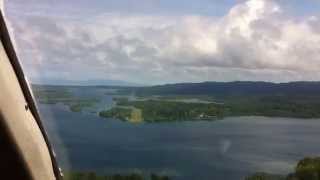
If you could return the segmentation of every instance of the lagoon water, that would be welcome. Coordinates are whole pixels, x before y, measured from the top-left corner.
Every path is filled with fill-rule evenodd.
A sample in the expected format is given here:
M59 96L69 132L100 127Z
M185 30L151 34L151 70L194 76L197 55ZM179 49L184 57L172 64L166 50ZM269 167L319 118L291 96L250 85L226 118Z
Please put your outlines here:
M92 171L109 174L135 172L169 175L174 180L239 180L252 173L259 171L281 174L292 172L296 162L306 156L315 156L320 155L320 119L302 119L255 117L232 117L217 121L180 122L168 123L151 123L133 124L113 119L104 119L89 111L80 113L70 112L68 108L62 104L50 105L40 104L40 111L61 165L65 170ZM111 104L111 96L106 96L103 102L106 107Z

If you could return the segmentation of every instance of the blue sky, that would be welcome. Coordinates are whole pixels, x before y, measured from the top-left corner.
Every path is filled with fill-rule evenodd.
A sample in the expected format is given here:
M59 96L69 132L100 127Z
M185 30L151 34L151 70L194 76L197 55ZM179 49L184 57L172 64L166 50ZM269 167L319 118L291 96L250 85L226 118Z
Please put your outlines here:
M69 14L75 12L83 15L104 13L108 12L127 13L152 14L177 14L181 15L190 14L194 14L214 16L220 16L226 13L236 2L231 0L220 1L204 0L195 1L193 0L178 0L174 1L170 0L113 0L106 1L98 0L71 0L67 1L61 0L52 1L46 0L43 1L31 0L29 4L25 4L23 0L15 0L12 2L8 2L7 6L15 10L20 9L27 9L27 11L37 10L38 11L43 11L44 9L48 12L57 15L57 12L65 14Z
M244 0L196 0L198 1L192 0L67 0L69 1L61 0L30 0L27 4L22 0L13 0L7 3L8 11L25 10L30 12L35 11L57 15L61 13L64 14L71 14L75 12L78 13L74 16L89 15L110 12L152 14L172 14L183 15L194 14L208 16L223 16L233 7L237 4L246 1ZM276 2L290 14L297 16L319 14L320 1L316 0L300 1L302 0L276 0Z
M77 81L99 79L107 79L131 82L142 84L156 84L182 82L221 81L248 80L257 81L272 81L276 82L310 80L320 80L320 74L318 70L320 66L320 22L319 18L320 6L320 1L316 0L305 1L297 0L227 0L223 1L207 0L117 0L102 1L84 0L29 0L27 4L22 0L11 0L6 3L7 18L11 21L11 29L16 35L16 43L19 51L19 55L30 79L35 82L47 81L57 81L64 79Z
M281 5L282 6L287 9L290 13L297 16L314 15L319 15L320 11L319 12L320 6L320 1L316 0L309 0L305 1L297 0L279 0Z

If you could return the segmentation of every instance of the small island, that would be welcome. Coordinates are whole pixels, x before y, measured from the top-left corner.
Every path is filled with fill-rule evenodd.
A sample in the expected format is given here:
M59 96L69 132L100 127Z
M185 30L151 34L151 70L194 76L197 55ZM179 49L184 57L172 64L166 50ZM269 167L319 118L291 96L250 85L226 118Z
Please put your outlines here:
M127 121L134 122L155 122L174 121L197 120L216 120L223 117L223 108L221 105L213 103L208 103L184 102L164 100L157 100L153 99L145 100L138 100L130 101L125 98L113 98L116 102L116 106L108 110L102 111L98 114L102 117L109 118L115 118Z

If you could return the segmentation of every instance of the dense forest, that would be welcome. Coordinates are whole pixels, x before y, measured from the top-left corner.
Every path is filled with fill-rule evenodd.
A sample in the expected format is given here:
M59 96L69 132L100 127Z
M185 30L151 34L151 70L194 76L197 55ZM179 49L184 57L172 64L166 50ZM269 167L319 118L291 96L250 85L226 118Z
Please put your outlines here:
M122 99L117 101L117 106L109 110L103 111L99 113L100 116L105 117L109 117L118 118L124 120L128 120L133 117L134 113L129 107L133 107L141 111L142 119L146 122L154 122L171 121L194 120L214 120L222 117L223 113L223 109L221 105L219 105L212 103L190 103L170 101L158 100L133 101L131 101Z
M286 176L280 175L275 175L264 173L257 173L253 175L246 178L244 179L247 180L320 180L320 157L312 158L307 157L298 162L298 164L297 164L294 172Z
M176 121L189 120L215 120L230 116L253 116L284 117L307 118L320 118L320 98L319 101L315 98L301 96L297 97L273 96L251 96L241 97L237 96L235 97L226 97L222 102L224 103L189 103L170 100L168 97L158 100L129 101L125 98L115 98L117 106L105 111L101 111L99 114L101 117L116 118L123 120L129 120L133 117L141 117L140 120L142 119L147 122ZM206 97L205 100L210 100L210 97ZM136 111L139 113L134 113Z
M296 82L282 83L260 82L254 82L238 81L233 82L209 82L195 83L191 83L169 84L145 87L127 88L122 91L127 91L134 90L137 95L201 95L208 95L220 97L231 96L241 96L264 95L314 95L319 96L320 88L320 82Z
M297 96L283 95L267 95L265 96L241 96L228 97L224 98L223 102L225 103L225 116L249 116L254 115L258 116L279 117L284 117L307 118L320 118L320 97L316 96L306 95Z
M209 101L222 102L224 106L223 116L235 116L252 115L278 117L314 118L320 118L320 82L299 82L281 83L259 82L240 82L214 82L192 83L171 84L158 86L144 87L140 87L129 89L124 89L121 91L132 91L138 96L154 96L154 95L170 97L183 96L184 98L193 97Z

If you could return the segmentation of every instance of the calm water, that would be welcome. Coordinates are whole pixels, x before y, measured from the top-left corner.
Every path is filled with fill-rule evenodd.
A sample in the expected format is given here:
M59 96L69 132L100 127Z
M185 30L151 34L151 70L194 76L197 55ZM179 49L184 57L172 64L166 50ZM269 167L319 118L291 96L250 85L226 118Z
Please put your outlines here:
M167 123L141 124L136 125L112 119L103 119L92 113L74 113L69 111L67 107L58 104L56 105L40 105L40 110L53 143L56 149L60 163L65 169L82 170L92 170L109 174L130 172L155 173L168 175L177 180L210 180L214 179L233 180L243 179L243 177L257 171L285 174L292 171L297 161L305 156L320 155L320 120L310 120L283 118L245 117L235 117L213 122L189 122ZM110 106L111 96L106 96L100 105L104 107Z

